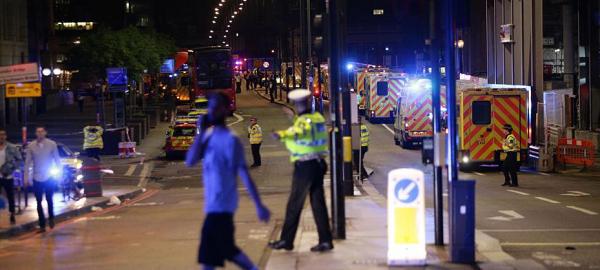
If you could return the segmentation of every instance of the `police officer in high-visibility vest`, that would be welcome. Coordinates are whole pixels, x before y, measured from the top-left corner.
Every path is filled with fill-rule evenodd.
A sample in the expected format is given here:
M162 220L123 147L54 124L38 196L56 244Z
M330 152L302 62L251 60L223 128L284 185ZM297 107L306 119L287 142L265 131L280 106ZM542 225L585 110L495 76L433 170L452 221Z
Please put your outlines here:
M89 125L83 128L84 136L84 140L83 149L85 150L88 157L93 158L100 161L100 152L103 148L103 141L102 136L103 132L103 128L99 126L94 124L95 125Z
M289 92L289 99L294 101L298 115L295 120L293 125L287 129L279 131L273 134L274 138L283 141L291 154L291 160L294 165L291 193L287 205L285 219L281 234L280 240L270 242L269 246L274 249L292 250L295 237L299 223L301 213L306 196L310 193L310 202L320 242L310 250L314 252L323 252L333 249L333 245L324 193L323 179L327 169L327 165L324 159L328 152L327 132L325 118L318 112L311 113L308 102L311 92L305 89L297 89Z
M360 154L361 164L361 179L365 179L368 178L368 174L365 168L364 163L364 158L367 151L368 153L369 147L370 135L369 131L367 127L364 123L360 123L360 134L361 150Z
M503 162L503 171L505 180L502 186L518 187L518 181L517 177L518 163L517 157L519 153L520 149L518 140L512 133L513 129L510 124L505 124L503 128L505 137L502 144L502 150L506 156Z
M256 167L261 166L260 148L263 140L262 135L262 128L258 125L256 116L255 117L250 118L250 125L248 128L248 135L251 146L251 148L253 159L253 163L250 167Z

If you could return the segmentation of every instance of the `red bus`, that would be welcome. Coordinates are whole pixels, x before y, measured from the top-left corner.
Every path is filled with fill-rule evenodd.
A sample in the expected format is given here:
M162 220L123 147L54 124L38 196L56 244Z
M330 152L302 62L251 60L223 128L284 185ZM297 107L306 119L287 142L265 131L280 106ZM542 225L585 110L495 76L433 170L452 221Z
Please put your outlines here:
M230 108L232 112L236 110L236 95L234 79L234 70L230 48L218 47L200 47L189 51L191 65L192 81L192 88L195 97L208 95L212 92L222 92L229 96L231 101Z

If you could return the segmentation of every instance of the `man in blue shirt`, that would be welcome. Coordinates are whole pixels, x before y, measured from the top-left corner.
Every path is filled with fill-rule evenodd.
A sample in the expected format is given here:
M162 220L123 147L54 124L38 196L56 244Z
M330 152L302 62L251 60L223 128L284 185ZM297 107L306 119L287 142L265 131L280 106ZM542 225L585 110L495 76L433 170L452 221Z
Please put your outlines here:
M258 218L264 222L269 222L270 212L262 203L256 187L249 174L247 165L244 156L244 149L239 139L225 124L226 117L229 113L229 98L220 92L209 97L208 106L208 114L200 117L197 124L198 131L193 144L186 156L186 165L190 167L203 160L203 175L205 208L206 216L201 235L201 241L198 254L198 262L203 265L205 269L213 269L218 266L224 266L224 261L228 260L233 262L241 268L250 270L259 269L235 244L233 216L238 206L237 177L239 175L246 187L255 204Z

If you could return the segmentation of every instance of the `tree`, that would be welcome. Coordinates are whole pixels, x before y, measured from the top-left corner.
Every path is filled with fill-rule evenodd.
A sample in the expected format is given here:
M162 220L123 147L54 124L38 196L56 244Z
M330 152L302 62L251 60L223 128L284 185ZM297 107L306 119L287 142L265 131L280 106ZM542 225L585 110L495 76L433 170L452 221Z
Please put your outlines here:
M106 68L111 67L127 67L129 78L137 78L146 70L150 73L157 72L161 65L164 59L173 54L176 50L174 42L170 37L151 31L141 30L135 27L129 27L117 31L104 29L100 29L96 32L83 36L80 44L74 47L68 52L67 63L68 68L72 70L79 70L79 79L90 81L100 78L104 78Z

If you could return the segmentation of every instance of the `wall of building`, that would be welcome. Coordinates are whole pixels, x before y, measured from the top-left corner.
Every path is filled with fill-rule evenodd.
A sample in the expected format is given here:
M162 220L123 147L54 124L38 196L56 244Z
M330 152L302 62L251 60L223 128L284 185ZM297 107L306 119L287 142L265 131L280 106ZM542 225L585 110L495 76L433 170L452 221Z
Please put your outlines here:
M28 57L27 30L27 0L0 0L0 66L4 66L22 63L27 61ZM20 119L19 115L20 109L16 100L12 99L10 100L5 98L5 91L3 86L0 86L0 126L4 127L9 123L16 123Z

